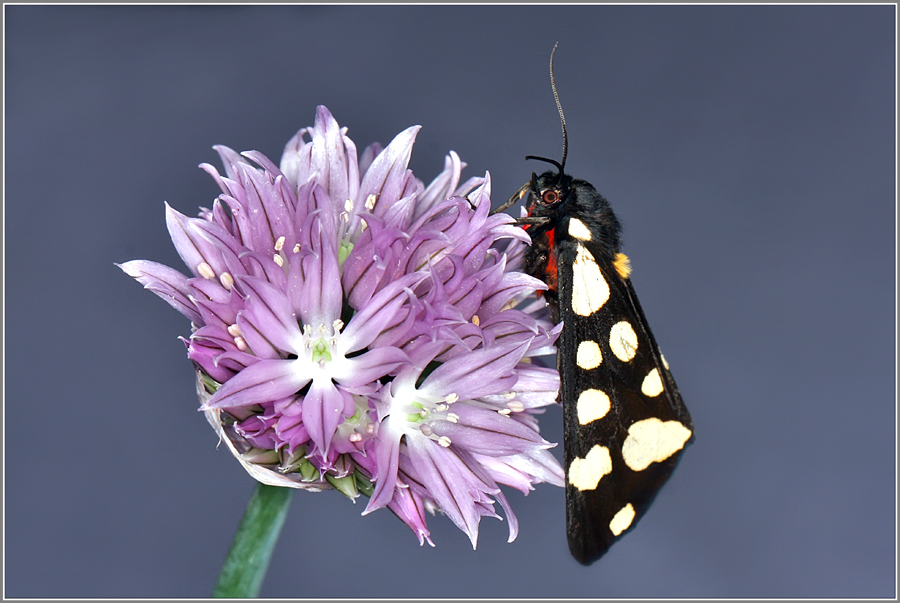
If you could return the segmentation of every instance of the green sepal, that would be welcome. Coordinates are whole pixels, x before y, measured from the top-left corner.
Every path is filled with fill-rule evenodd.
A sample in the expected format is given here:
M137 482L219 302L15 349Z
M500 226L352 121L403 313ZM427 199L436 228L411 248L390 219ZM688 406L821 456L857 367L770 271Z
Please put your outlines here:
M357 488L355 476L352 474L339 478L326 473L325 478L335 489L352 500L354 500L359 496L359 492Z
M201 382L208 394L213 394L217 391L221 384L208 375L202 370L198 370L197 373Z
M303 458L299 466L299 472L303 480L307 482L312 482L321 480L319 472L308 460Z
M360 472L358 468L354 472L354 476L356 481L356 485L359 491L367 497L371 497L374 490L374 486L369 478Z

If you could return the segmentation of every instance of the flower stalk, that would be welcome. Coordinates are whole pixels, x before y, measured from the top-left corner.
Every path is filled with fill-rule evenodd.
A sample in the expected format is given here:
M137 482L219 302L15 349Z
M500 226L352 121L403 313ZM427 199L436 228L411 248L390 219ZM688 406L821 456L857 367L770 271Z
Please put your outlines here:
M271 486L258 482L251 497L227 555L213 592L213 598L256 598L269 565L270 559L288 511L295 490L288 488Z

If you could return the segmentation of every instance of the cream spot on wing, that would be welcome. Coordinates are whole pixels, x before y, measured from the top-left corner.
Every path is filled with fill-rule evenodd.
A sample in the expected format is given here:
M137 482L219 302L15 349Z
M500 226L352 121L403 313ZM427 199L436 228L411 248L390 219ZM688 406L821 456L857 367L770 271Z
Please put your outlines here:
M609 524L610 530L615 536L619 536L623 532L630 526L635 516L635 511L632 505L628 503L618 511Z
M592 255L583 245L578 244L576 258L573 264L573 281L572 308L575 313L581 316L589 316L601 308L609 298L610 292L609 287Z
M610 346L614 355L623 362L627 362L634 358L637 350L638 344L636 333L628 321L621 321L612 326L610 333Z
M579 344L576 355L576 362L577 366L585 370L590 370L599 366L602 362L602 354L599 346L596 342L589 340L585 340Z
M641 388L643 394L649 397L654 397L659 395L663 390L663 385L658 368L653 368L644 379Z
M591 235L590 231L582 221L576 218L570 218L568 228L568 234L577 239L585 241L591 241Z
M571 484L580 490L592 490L596 488L603 476L611 473L612 469L611 457L608 448L596 444L588 453L585 458L575 458L569 466L568 479Z
M664 356L661 352L660 355L660 357L663 364L666 370L670 370L670 369L669 365Z
M597 389L588 389L581 392L577 402L577 413L580 425L585 425L595 420L603 418L610 411L610 400L606 393Z
M660 462L666 460L681 449L691 436L691 431L677 421L668 421L664 422L656 418L651 418L634 423L629 428L627 437L622 447L622 455L628 467L635 471L642 471L655 462Z

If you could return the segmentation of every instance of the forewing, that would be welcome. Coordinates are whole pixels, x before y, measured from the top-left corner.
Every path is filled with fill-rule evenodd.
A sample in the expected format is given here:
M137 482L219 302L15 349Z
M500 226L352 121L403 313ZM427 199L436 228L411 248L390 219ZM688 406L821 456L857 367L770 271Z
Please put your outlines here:
M674 469L683 450L693 437L693 424L649 328L627 274L600 245L568 237L558 237L556 247L558 270L559 316L565 324L557 345L565 428L564 452L567 477L566 492L568 542L573 556L585 565L597 559L617 540L635 526Z

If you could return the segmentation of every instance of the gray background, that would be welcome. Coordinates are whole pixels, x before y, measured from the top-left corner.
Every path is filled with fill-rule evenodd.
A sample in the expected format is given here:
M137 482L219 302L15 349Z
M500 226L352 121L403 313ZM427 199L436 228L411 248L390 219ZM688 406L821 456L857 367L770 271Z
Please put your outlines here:
M361 148L413 124L423 124L411 166L427 182L438 172L448 149L459 151L473 176L491 170L497 204L543 165L524 161L526 153L558 157L562 141L546 73L550 49L558 39L557 79L570 130L569 172L590 180L611 200L622 219L637 291L695 420L698 439L640 527L588 569L570 559L564 541L563 490L543 484L528 496L508 493L522 524L518 541L506 545L506 524L485 518L477 552L446 517L430 521L436 548L420 548L411 532L386 510L369 515L336 493L297 493L263 590L263 596L346 597L860 597L893 596L895 580L895 237L894 6L299 7L8 7L6 14L6 215L5 588L9 597L200 597L207 596L254 483L223 448L196 409L191 369L177 336L189 333L187 321L114 267L112 262L145 257L183 268L166 235L163 200L189 215L219 192L197 163L218 161L211 144L261 150L276 159L290 136L313 121L316 104L326 104ZM547 438L559 439L562 413L554 407L542 424Z

